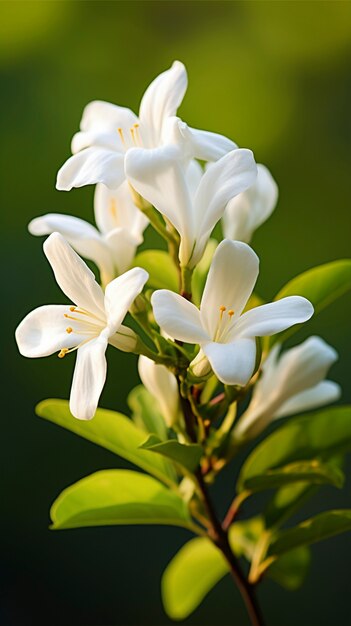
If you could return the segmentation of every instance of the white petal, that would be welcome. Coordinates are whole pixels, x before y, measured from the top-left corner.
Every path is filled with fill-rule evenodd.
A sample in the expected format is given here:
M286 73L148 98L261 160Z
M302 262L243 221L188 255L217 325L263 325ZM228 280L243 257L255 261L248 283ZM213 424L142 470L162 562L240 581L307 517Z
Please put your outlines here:
M157 290L152 296L151 301L153 308L155 318L160 327L172 338L191 343L200 343L204 341L208 341L209 337L201 325L200 312L194 305L179 295L167 290Z
M176 61L172 64L171 68L157 76L155 80L151 83L145 92L140 105L139 115L141 123L148 127L151 131L153 146L157 146L161 137L163 123L167 117L174 116L182 101L187 88L187 74L184 66L180 61Z
M339 399L341 395L341 388L337 383L327 380L319 383L313 387L297 394L282 404L274 416L274 419L284 417L295 414L325 405L335 401Z
M136 296L142 291L144 285L148 279L149 275L144 269L136 267L118 277L106 286L105 293L105 308L107 316L109 331L110 335L114 334L118 329L122 322Z
M141 380L150 393L153 395L160 408L160 411L169 427L171 427L177 418L179 407L178 385L175 377L165 366L158 364L142 355L138 359L138 369Z
M238 149L229 153L208 168L202 178L194 199L194 205L196 236L196 248L193 255L192 263L196 263L201 256L208 239L214 227L223 214L226 206L230 199L245 190L255 182L257 170L252 151L244 149Z
M138 118L130 109L109 103L109 102L95 100L89 103L84 110L80 125L80 129L83 131L117 131L119 127L128 129L138 122Z
M185 177L186 175L186 180L189 190L191 197L194 198L194 197L204 173L203 169L199 163L193 159L192 159L189 164L186 170Z
M117 228L106 235L105 240L110 252L111 258L113 258L117 273L121 274L127 271L131 267L136 251L137 247L140 243L139 239L135 237L125 228Z
M238 195L229 202L224 213L223 218L224 233L226 237L247 242L249 242L255 230L270 216L274 209L278 198L278 188L272 176L267 168L261 164L257 164L257 170L258 174L255 182L250 188Z
M139 209L137 209L132 200L128 182L124 181L117 189L110 189L102 184L97 184L94 197L94 204L95 220L101 232L106 234L117 228L122 227L128 229L134 235L139 237L141 244L142 238L142 233L148 224L148 220Z
M118 132L117 133L115 127L112 132L98 131L77 132L73 137L71 143L71 151L73 155L84 149L92 146L97 147L105 148L109 150L124 153L125 151L125 147Z
M304 322L311 318L314 310L312 305L306 298L299 296L290 296L274 302L257 307L248 311L241 316L234 329L232 336L250 337L263 336L269 336L282 331L298 323Z
M221 343L211 342L202 346L203 350L210 362L213 370L221 382L230 385L236 385L245 386L250 379L254 371L256 355L256 345L254 339L241 338L231 343Z
M222 135L215 133L198 129L190 128L185 122L181 121L179 128L182 135L187 144L192 155L195 158L206 161L216 161L229 152L237 149L237 145L230 139Z
M101 393L105 383L107 366L106 362L105 353L107 345L107 340L105 334L102 334L98 337L90 341L78 349L70 396L70 412L77 418L83 420L90 420L95 414Z
M49 356L65 347L74 347L87 337L80 334L77 335L73 333L67 334L66 329L70 325L64 314L69 314L69 307L66 305L46 305L38 308L29 313L22 321L16 329L16 339L20 353L26 357L32 358Z
M102 283L110 282L115 276L115 270L113 258L108 246L99 232L90 224L76 217L58 214L48 214L34 219L29 223L28 228L31 234L38 235L43 235L59 232L80 255L95 262L100 271Z
M50 263L54 273L56 281L69 300L78 306L96 315L103 320L105 319L104 306L104 299L102 290L95 280L94 274L59 233L52 233L43 244L44 251Z
M109 344L118 349L125 352L134 352L137 346L138 338L136 334L133 330L128 327L121 325L118 330L115 334L109 337Z
M234 310L233 322L238 319L248 300L257 279L259 268L259 259L253 250L247 245L241 242L233 242L229 240L224 240L218 246L213 257L202 298L200 309L202 321L210 336L214 338L218 326L220 315L220 306L226 306L225 317L228 310Z
M114 188L118 187L125 179L124 170L124 155L120 153L107 149L99 147L89 147L79 152L68 159L58 172L56 186L57 190L69 190L75 187L81 187L87 185L99 183L103 183L109 187Z
M182 247L184 258L189 257L193 246L194 234L193 208L184 173L178 158L179 154L177 148L168 145L162 148L148 150L136 148L127 151L125 164L126 176L138 193L156 207L174 226L183 238Z

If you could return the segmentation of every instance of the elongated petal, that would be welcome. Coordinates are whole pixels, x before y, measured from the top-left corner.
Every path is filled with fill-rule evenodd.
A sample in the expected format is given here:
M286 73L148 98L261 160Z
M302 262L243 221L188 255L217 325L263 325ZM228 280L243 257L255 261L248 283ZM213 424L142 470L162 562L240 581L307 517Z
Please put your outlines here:
M191 343L199 343L209 340L209 336L203 328L201 322L199 310L191 303L179 295L167 290L157 290L152 296L151 301L156 321L163 330L172 338Z
M16 339L20 353L26 357L32 358L48 356L66 347L74 347L87 337L81 334L77 335L73 332L68 335L65 329L70 325L64 315L69 313L69 308L65 305L46 305L37 308L28 314L19 325L16 330Z
M234 150L238 147L232 140L222 135L207 131L191 128L184 122L181 122L179 126L180 131L189 147L189 150L194 158L206 161L216 161L229 152Z
M49 214L33 219L28 226L30 233L34 235L43 235L59 232L80 255L95 262L100 271L102 282L110 282L115 276L115 270L113 256L110 251L109 247L99 232L90 224L76 217L59 214Z
M327 380L319 383L313 387L297 394L290 398L279 407L274 416L274 419L284 417L302 412L328 404L339 399L341 395L341 388L337 383Z
M127 151L125 164L126 176L138 193L156 207L174 226L184 239L183 245L184 251L184 256L190 255L194 239L194 225L192 204L184 173L178 159L178 150L173 146L168 145L162 148L151 150L135 148Z
M107 344L106 334L102 334L98 337L93 339L78 349L70 396L70 412L77 418L83 420L89 420L94 417L101 393L105 383L107 366L105 355Z
M151 83L145 92L140 105L139 115L141 123L148 127L151 131L153 146L156 147L160 141L163 123L167 117L174 116L182 101L187 88L187 74L184 66L180 61L175 61L169 69L157 76L155 80Z
M232 337L244 337L269 336L282 331L298 323L306 322L313 314L313 306L307 299L299 296L291 296L269 304L263 305L250 310L243 314L237 323L233 331Z
M120 325L117 332L113 335L109 337L109 344L118 349L125 352L134 352L136 348L137 344L138 338L136 334L133 330L126 326Z
M105 239L118 274L121 274L127 271L131 266L136 252L137 246L141 243L139 239L135 237L125 228L117 228L105 236Z
M84 149L94 146L108 149L109 150L123 153L126 151L120 135L116 131L116 127L112 131L108 132L104 131L81 131L74 134L71 143L71 150L73 155Z
M230 199L245 190L254 183L257 173L257 169L253 154L250 150L242 149L238 149L229 153L208 168L203 176L194 199L194 206L196 229L196 239L201 253L213 228L217 222L222 216L226 206Z
M223 343L211 342L203 345L202 348L219 380L225 384L243 386L247 384L253 373L255 365L256 353L256 345L254 339L241 338L231 343Z
M139 244L142 240L142 233L148 224L148 220L139 209L138 210L132 200L128 182L124 181L117 189L110 189L102 184L97 184L94 197L94 204L95 220L101 232L106 234L117 228L123 227L127 229L135 236L139 237Z
M44 243L44 251L49 261L54 273L56 281L69 300L78 306L96 315L103 320L105 320L103 292L95 279L94 274L59 233L52 233Z
M99 183L103 183L109 187L114 188L118 187L123 181L125 177L124 172L124 155L120 153L99 147L89 147L79 152L68 159L60 169L57 176L56 187L59 190L69 190L75 187L81 187L87 185Z
M84 109L80 125L81 131L98 131L96 130L111 132L116 132L119 127L128 129L138 122L138 118L130 109L123 107L104 101L95 100L89 103Z
M160 411L169 427L172 426L177 417L179 406L178 385L175 377L165 366L158 364L142 355L138 359L138 369L140 377L144 385L154 397L160 408Z
M278 198L278 188L272 176L267 168L263 164L258 164L257 167L258 174L255 182L250 188L238 195L229 202L223 216L223 224L225 237L246 242L250 241L254 231L270 216L274 209Z
M194 198L199 185L204 173L202 168L200 164L196 160L192 159L189 164L186 170L186 180L189 190L191 197Z
M149 276L144 269L136 267L119 276L106 286L105 293L105 308L108 322L109 334L112 335L117 331L136 296L141 292Z
M247 245L241 242L235 242L228 240L224 240L218 246L213 257L202 298L201 305L201 319L211 338L215 337L220 319L220 307L226 307L222 321L222 326L230 321L227 317L230 310L235 311L230 323L237 320L245 306L257 279L259 268L259 259L253 250Z

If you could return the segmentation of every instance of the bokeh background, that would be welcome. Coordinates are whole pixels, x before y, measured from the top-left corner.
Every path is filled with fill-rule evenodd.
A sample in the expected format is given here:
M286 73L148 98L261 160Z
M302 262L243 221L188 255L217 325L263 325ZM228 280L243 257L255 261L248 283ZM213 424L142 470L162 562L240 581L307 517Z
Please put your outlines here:
M271 298L286 281L305 268L350 255L351 77L351 4L347 2L197 2L96 2L0 2L1 142L1 179L2 369L1 473L4 485L1 518L1 623L6 626L169 625L160 603L159 578L168 561L188 536L185 531L170 528L126 527L49 532L49 504L65 486L98 469L128 466L111 454L35 417L34 404L45 397L68 397L74 358L29 361L18 356L13 338L14 328L25 314L40 304L64 301L42 252L41 241L29 235L25 227L32 217L47 212L62 212L92 219L92 187L65 193L55 190L55 173L69 154L70 137L77 129L82 109L91 99L103 99L138 109L140 98L150 80L177 58L187 64L190 84L180 114L189 124L224 133L244 147L253 148L257 160L268 165L281 188L278 210L254 237L253 244L262 260L258 291L265 298ZM327 626L350 623L350 536L343 536L313 547L313 565L304 588L295 593L286 592L272 582L264 582L260 596L269 626ZM344 297L294 337L295 342L312 332L320 334L338 349L341 357L330 375L344 386L344 401L350 401L350 299ZM238 594L228 578L218 585L186 623L205 626L249 623ZM102 397L102 406L126 410L126 394L137 382L135 358L110 351L108 383ZM306 516L328 507L350 507L350 479L341 494L326 489L306 508ZM224 474L218 492L219 511L229 502L236 467Z

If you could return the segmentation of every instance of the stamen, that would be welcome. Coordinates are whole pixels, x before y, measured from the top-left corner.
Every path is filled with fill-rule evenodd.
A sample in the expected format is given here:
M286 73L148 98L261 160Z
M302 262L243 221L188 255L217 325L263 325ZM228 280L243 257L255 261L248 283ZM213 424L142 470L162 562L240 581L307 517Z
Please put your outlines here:
M142 146L141 138L139 130L140 125L139 123L135 123L133 126L135 130L135 137L136 143L138 146Z
M66 330L67 333L69 334L73 332L73 331L72 327L67 327Z
M79 322L84 324L84 328L86 326L90 326L94 328L94 330L97 326L98 325L94 322L89 322L85 320L81 320L80 318L68 315L69 314L64 314L64 317L67 319ZM84 332L83 334L85 334Z
M79 345L78 345L74 347L67 349L69 348L62 348L58 354L58 357L61 359L65 357L66 355L67 354L77 350L82 346L89 342L93 337L83 340Z
M135 144L133 145L136 145L135 134L135 128L133 127L131 127L130 130L131 135L133 143Z
M231 319L234 314L234 310L230 309L228 312L228 315Z
M114 198L113 197L110 201L110 207L109 205L110 214L111 212L113 218L116 218L117 212L116 202Z
M58 354L58 358L62 359L62 357L63 359L68 352L69 352L68 348L63 348L63 350L62 348Z
M96 315L84 309L74 306L72 306L68 309L72 312L74 312L78 314L84 315L97 320L100 322L104 322L104 320L100 318ZM65 317L76 320L80 321L82 321L77 318L75 318L71 317L66 314L64 314Z
M123 130L120 126L117 130L121 140L124 146L126 145L125 139L124 136Z
M219 307L220 315L220 319L221 321L223 317L223 313L226 311L226 307L222 305L222 306Z

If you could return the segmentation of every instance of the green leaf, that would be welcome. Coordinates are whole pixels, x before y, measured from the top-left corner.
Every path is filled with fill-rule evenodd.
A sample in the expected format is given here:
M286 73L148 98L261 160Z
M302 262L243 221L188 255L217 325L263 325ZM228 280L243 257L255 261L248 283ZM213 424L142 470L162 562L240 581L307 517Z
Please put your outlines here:
M148 250L138 253L134 259L133 266L136 267L143 267L149 274L148 285L155 289L168 289L177 292L179 291L179 277L177 269L170 256L167 252L160 250Z
M188 508L180 496L150 476L128 470L105 470L100 471L80 480L63 491L53 503L50 513L53 524L51 528L56 529L127 524L160 524L173 525L191 528L193 527Z
M184 619L194 611L207 594L228 571L228 566L221 552L206 538L196 538L191 540L182 547L168 565L163 575L161 585L163 604L166 612L171 619Z
M287 589L293 591L299 588L303 583L306 577L310 565L311 557L310 551L307 547L303 546L285 553L280 557L271 565L267 571L267 574L276 582Z
M275 489L290 483L305 481L315 484L330 484L341 489L344 481L344 475L339 469L332 465L326 464L316 460L310 461L300 461L288 464L277 469L270 469L259 475L249 477L242 482L241 490L248 490L254 492L270 489Z
M351 510L335 510L322 513L305 521L293 528L281 531L277 533L269 548L268 555L280 555L285 553L294 548L309 545L347 531L351 530Z
M185 619L196 609L209 592L229 571L228 565L222 554L208 538L194 538L182 547L168 565L163 575L161 586L163 602L166 613L173 619ZM276 560L266 571L267 575L286 588L291 589L297 588L303 581L309 564L309 550L305 547L291 552ZM257 517L231 525L229 532L230 545L238 558L243 556L250 561L257 541L264 528L262 518Z
M296 295L304 296L312 302L316 314L351 289L351 259L344 259L331 262L308 270L289 281L279 292L275 298L275 301L287 296ZM288 330L274 336L270 340L271 345L277 341L282 341L299 329L299 324Z
M138 385L128 394L127 402L132 412L132 418L136 425L148 433L155 433L161 440L165 440L167 437L167 429L165 421L160 412L159 412L153 397L147 389L142 385Z
M98 408L93 420L87 421L78 420L70 414L68 401L56 399L47 399L37 405L36 410L38 415L69 430L82 437L107 449L155 476L167 484L174 485L176 479L174 469L171 463L165 459L157 456L146 450L141 450L140 446L145 440L145 432L137 428L129 418L117 412Z
M165 456L175 462L189 472L193 473L196 469L204 452L202 446L198 444L181 444L175 439L162 442L157 436L151 434L147 440L140 446L141 448L155 452Z
M244 484L250 479L273 469L298 461L317 458L324 460L343 452L351 447L351 406L327 408L321 411L300 416L288 421L267 437L253 450L243 465L238 479L238 489L242 490Z

